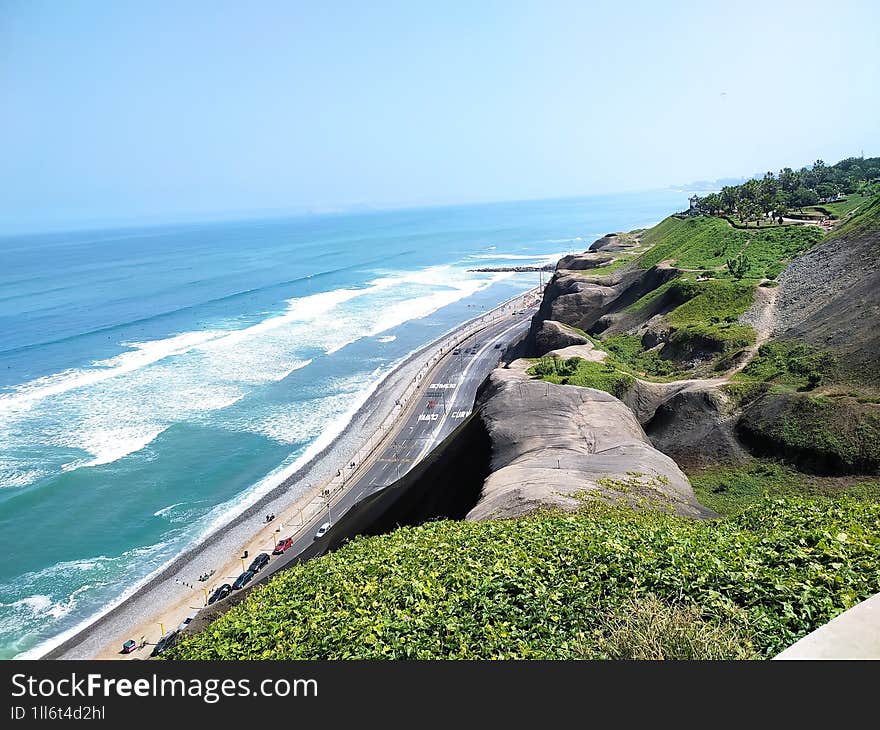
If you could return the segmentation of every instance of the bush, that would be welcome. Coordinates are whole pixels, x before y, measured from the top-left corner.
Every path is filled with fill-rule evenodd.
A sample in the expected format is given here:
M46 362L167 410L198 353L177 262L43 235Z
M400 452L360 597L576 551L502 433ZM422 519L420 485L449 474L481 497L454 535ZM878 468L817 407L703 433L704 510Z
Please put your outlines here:
M634 378L629 374L619 371L611 363L601 363L586 361L581 358L575 357L564 361L560 358L546 357L540 360L528 370L528 374L537 376L544 380L555 384L570 385L595 388L609 393L618 398L622 398L634 382Z
M629 647L633 654L635 626L615 632L612 616L623 617L628 607L652 595L668 606L682 604L699 607L701 619L717 629L733 618L742 631L725 645L752 645L761 656L770 657L851 606L880 591L880 504L849 499L764 498L731 519L699 521L659 512L591 503L575 514L542 513L527 518L481 522L440 521L400 529L383 536L355 540L330 555L291 568L273 577L196 636L184 638L168 655L178 659L290 659L575 658ZM645 653L656 652L656 643L644 648ZM681 621L679 612L667 620Z

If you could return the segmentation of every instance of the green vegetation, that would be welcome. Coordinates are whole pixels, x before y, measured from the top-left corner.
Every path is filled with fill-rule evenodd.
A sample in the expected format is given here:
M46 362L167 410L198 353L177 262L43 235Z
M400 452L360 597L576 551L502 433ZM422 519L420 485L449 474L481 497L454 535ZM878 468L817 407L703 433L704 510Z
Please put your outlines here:
M653 246L638 259L639 266L648 268L666 260L673 259L680 268L703 269L723 267L727 258L735 256L742 250L749 236L747 232L737 230L718 218L700 216L682 219L674 217L668 217L642 235L642 241Z
M818 160L811 166L796 171L786 167L776 175L769 171L760 179L751 179L741 185L724 187L719 193L712 193L699 200L697 210L714 214L726 213L743 222L752 221L757 225L770 219L779 218L792 209L812 208L821 203L835 216L838 210L844 214L852 209L836 199L842 195L868 196L880 191L880 158L848 158L828 167L822 160Z
M716 277L756 279L775 278L791 258L815 245L824 235L817 226L786 226L749 230L734 228L720 218L701 216L682 218L672 216L666 219L643 235L642 240L655 245L640 257L637 263L645 269L666 260L673 260L679 268L694 270L709 270ZM732 271L728 262L736 262L736 270Z
M757 450L777 454L812 471L823 473L876 473L880 466L880 406L872 403L859 403L855 398L818 396L803 393L770 391L752 403L744 412L738 426Z
M867 500L880 501L880 482L875 478L853 478L825 477L805 474L780 462L756 459L742 466L718 466L688 474L696 495L701 504L723 515L736 514L763 497L791 496L852 497Z
M626 307L624 311L631 312L638 312L646 310L658 299L668 294L675 295L678 293L678 289L672 289L674 283L677 279L671 279L654 289ZM681 303L681 301L673 301L672 304L676 305Z
M745 620L740 612L736 620L706 621L697 606L686 604L666 604L652 594L642 598L628 600L617 610L602 617L590 640L580 640L575 643L575 653L586 659L600 657L615 660L743 660L761 658L752 647L743 627Z
M667 322L674 330L669 339L669 344L678 358L686 358L695 351L707 349L726 354L733 353L754 343L756 334L750 326L740 324L736 321L752 304L754 284L718 279L703 281L676 279L673 286L677 291L675 296L684 302L667 314Z
M527 373L538 376L549 383L595 388L610 393L616 397L622 398L635 380L632 376L617 369L613 364L592 362L576 357L565 360L554 357L542 357Z
M831 238L863 236L880 233L880 193L869 202L863 205L847 220L830 234Z
M833 379L837 366L837 360L831 353L818 350L806 344L786 339L767 342L760 347L756 355L742 371L736 375L734 379L743 381L750 380L771 383L801 390L811 390Z
M569 270L569 272L577 275L586 277L595 276L603 276L611 273L617 270L634 259L633 255L622 254L617 256L615 260L605 265L589 269L579 270Z
M657 620L681 624L681 606L725 636L724 653L773 655L843 611L880 590L880 504L846 498L767 497L730 519L701 522L660 512L590 503L574 514L544 513L521 519L478 522L439 521L377 537L354 540L333 554L292 568L276 576L196 636L186 638L168 654L175 659L274 659L589 658L637 654L638 635L658 632L644 627L644 610L632 616L633 602L661 601L671 613ZM678 630L657 648L643 651L679 655L689 636ZM731 623L739 632L731 638Z
M844 200L833 203L829 203L806 210L815 210L822 214L838 219L844 218L857 208L871 199L870 195L851 194Z
M609 353L610 357L606 362L630 373L644 376L664 378L678 374L678 370L673 362L663 358L657 350L645 351L639 336L624 334L619 334L602 341L601 346Z

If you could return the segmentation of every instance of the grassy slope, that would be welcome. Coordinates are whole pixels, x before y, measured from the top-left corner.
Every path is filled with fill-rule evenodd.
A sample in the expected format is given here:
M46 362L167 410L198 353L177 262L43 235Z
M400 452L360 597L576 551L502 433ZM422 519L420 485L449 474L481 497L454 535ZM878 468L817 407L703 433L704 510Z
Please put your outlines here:
M740 423L754 440L808 468L838 473L873 472L880 463L880 408L875 388L868 387L856 377L846 358L791 338L779 338L762 345L756 356L736 377L731 389L748 407ZM828 236L829 240L840 238L847 246L865 236L876 236L880 230L880 195L870 199L863 199L859 209Z
M860 206L858 210L831 233L830 238L842 238L875 234L880 230L880 193Z
M824 204L807 208L807 210L813 210L837 218L843 218L848 214L869 200L870 196L850 194L845 201L841 201L836 203Z
M682 269L713 270L716 276L727 277L726 261L742 254L749 260L748 279L773 278L779 274L787 261L798 253L811 247L821 240L823 234L817 227L789 226L750 230L736 229L720 218L703 216L682 219L669 217L642 235L642 241L654 246L637 260L644 269L666 260L672 260Z
M635 599L654 596L665 605L696 606L700 619L715 624L734 621L741 629L745 648L769 657L855 603L880 590L880 504L844 499L765 498L733 518L703 523L662 513L588 504L577 514L543 514L521 519L477 523L441 521L351 543L334 554L293 568L273 578L196 637L187 639L171 653L176 659L462 658L559 658L608 656L602 634L610 616L625 621Z
M803 474L790 466L776 461L756 459L742 466L723 465L687 473L699 502L722 515L735 515L765 496L801 496L838 497L843 495L866 500L880 501L880 481L876 477L838 478Z

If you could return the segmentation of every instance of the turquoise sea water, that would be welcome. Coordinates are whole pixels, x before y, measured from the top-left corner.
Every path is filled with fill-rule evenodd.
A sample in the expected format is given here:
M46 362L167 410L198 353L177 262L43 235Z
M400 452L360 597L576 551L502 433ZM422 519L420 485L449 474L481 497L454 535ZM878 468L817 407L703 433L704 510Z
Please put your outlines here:
M229 223L197 224L0 238L0 552L0 657L7 659L42 646L97 612L213 526L221 525L276 482L279 472L314 452L316 439L337 433L372 383L406 355L462 321L538 283L536 274L471 273L470 267L542 263L584 248L603 233L652 223L684 205L684 194L663 190L655 193Z

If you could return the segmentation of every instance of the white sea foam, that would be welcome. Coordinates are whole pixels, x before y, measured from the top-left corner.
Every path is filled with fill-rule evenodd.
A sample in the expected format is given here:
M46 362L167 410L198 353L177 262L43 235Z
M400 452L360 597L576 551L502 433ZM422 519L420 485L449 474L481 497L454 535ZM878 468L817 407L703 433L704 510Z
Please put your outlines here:
M161 517L166 515L174 509L186 503L184 502L179 502L167 506L160 509L153 513L153 516L157 517Z
M26 641L29 636L43 629L47 621L61 619L73 613L90 591L108 592L116 587L127 566L134 565L155 567L153 571L107 604L95 615L17 655L17 659L37 658L62 643L98 617L106 614L126 599L168 561L160 556L172 557L169 553L170 542L161 542L156 544L132 549L116 557L98 556L89 559L63 562L16 578L15 584L0 586L4 596L14 592L25 593L24 597L5 603L0 602L0 634L15 634L20 642ZM88 583L80 583L83 572L88 572ZM44 592L47 587L52 595Z
M562 257L566 255L566 252L557 252L548 254L539 254L529 255L496 253L492 254L477 254L470 257L473 259L477 259L485 261L524 261L533 262L534 265L543 265L556 263ZM554 242L559 244L559 241Z
M388 343L392 342L396 340L396 335L386 335L377 338L377 341L381 343Z
M385 370L378 366L367 377L337 383L338 387L349 390L343 405L348 406L326 421L319 434L297 458L282 464L237 497L217 505L199 522L199 534L190 533L186 539L189 544L198 543L225 526L262 497L295 473L327 447L346 428L355 414L399 364L410 356L412 352L401 357L399 361ZM55 565L19 580L19 587L33 582L35 577L52 577L51 584L59 582L54 576L75 570L98 570L99 580L90 574L92 584L102 585L100 576L107 574L109 564L119 561L130 564L155 566L148 574L130 584L127 589L78 623L16 656L21 659L37 658L63 643L120 605L144 585L162 572L175 558L169 551L169 542L161 543L129 551L114 559L103 557ZM162 509L157 512L173 513L180 503ZM156 556L167 555L163 562L156 564ZM300 490L308 489L308 485L298 485ZM59 601L55 604L61 606L64 601Z
M375 336L413 319L424 317L501 279L507 274L488 276L469 273L460 267L444 265L413 271L390 271L357 288L345 288L287 300L286 310L245 327L234 328L234 323L204 331L181 333L159 340L124 343L129 350L111 358L95 361L90 367L58 373L17 386L0 397L0 485L24 486L56 470L63 471L106 465L143 450L174 423L203 421L215 412L229 407L266 383L277 382L313 362L309 354L322 351L330 354L363 337Z

